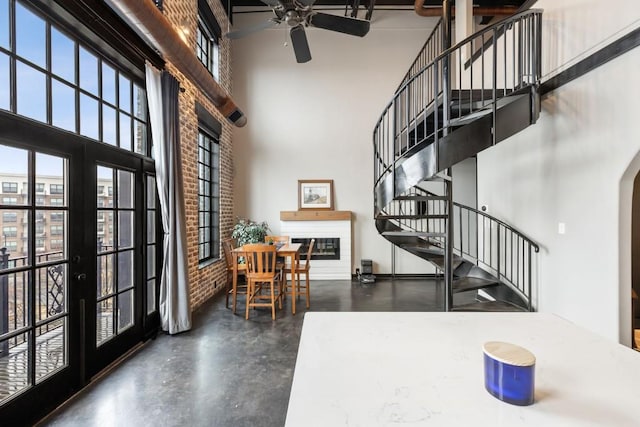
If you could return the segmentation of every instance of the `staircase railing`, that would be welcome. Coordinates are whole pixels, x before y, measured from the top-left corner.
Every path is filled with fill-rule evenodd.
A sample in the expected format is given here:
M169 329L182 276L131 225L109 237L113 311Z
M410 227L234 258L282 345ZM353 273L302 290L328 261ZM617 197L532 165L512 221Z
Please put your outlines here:
M539 245L524 234L502 221L484 212L455 202L452 217L454 223L453 244L454 253L490 273L499 279L501 283L506 284L525 301L528 311L532 311L532 286L537 259L534 254L539 252ZM442 235L446 232L447 203L444 197L439 196L415 186L403 195L409 197L393 201L384 210L384 214L396 218L390 221L405 230ZM444 248L446 238L437 236L424 239L430 244ZM415 196L427 196L430 200L416 201Z
M540 63L540 27L542 10L527 10L500 21L478 32L437 56L402 84L384 110L374 129L374 186L375 214L396 196L427 177L404 177L403 188L398 188L394 174L398 162L402 162L406 154L420 144L432 143L436 148L446 126L451 131L453 127L482 114L493 114L495 127L495 113L499 99L527 87L538 86L541 72ZM450 107L450 93L443 93L443 87L450 87L459 100L450 113L448 123L443 122L442 106L445 100ZM451 165L441 165L438 158L438 150L434 148L432 161L437 172ZM443 65L448 60L451 76L443 76ZM444 78L451 82L445 86Z
M442 51L442 18L440 18L420 51L406 73L399 86L398 91L414 76L418 74L424 67L432 62Z

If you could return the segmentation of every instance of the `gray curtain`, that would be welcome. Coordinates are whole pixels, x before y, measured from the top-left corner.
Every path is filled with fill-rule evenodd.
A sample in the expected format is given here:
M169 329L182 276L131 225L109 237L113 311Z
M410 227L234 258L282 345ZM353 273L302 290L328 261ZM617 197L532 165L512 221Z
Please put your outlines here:
M149 108L149 113L156 169L156 179L159 196L164 234L163 241L164 253L159 298L159 306L162 329L173 334L191 329L191 312L189 292L184 199L181 157L180 152L178 96L179 92L179 83L172 75L165 71L159 71L147 62L146 67L146 85Z

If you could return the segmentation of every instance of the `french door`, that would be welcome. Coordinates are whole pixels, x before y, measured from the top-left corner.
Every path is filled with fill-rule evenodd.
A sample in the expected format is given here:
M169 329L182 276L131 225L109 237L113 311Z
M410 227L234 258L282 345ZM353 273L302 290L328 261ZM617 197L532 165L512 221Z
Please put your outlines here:
M157 329L156 290L157 243L155 183L152 163L138 156L81 138L10 118L13 131L2 131L0 138L0 237L0 419L17 425L30 422L42 416L90 381L92 377Z

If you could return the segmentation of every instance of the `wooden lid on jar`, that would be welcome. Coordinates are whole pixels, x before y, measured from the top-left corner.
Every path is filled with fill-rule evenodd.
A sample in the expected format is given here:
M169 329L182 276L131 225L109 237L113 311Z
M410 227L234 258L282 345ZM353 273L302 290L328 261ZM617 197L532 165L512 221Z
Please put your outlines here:
M496 341L485 342L483 346L483 352L493 359L506 364L517 366L531 366L535 365L535 357L529 350L514 344Z

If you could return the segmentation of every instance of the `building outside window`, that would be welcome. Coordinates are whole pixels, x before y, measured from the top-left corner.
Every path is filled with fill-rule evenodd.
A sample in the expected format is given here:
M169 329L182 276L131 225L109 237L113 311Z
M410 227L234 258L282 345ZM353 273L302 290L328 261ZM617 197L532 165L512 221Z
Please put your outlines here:
M52 225L51 228L51 235L54 236L54 235L56 236L63 235L64 231L64 227L61 225Z
M64 213L60 212L52 212L50 215L51 222L62 222L64 219Z
M52 239L50 242L50 248L53 249L62 249L64 241L61 239Z
M15 253L17 250L17 242L13 241L7 241L6 244L7 252L11 253Z
M13 212L3 212L3 222L6 223L12 223L17 222L17 213Z
M220 186L219 149L219 140L200 129L198 137L199 154L198 159L199 183L199 202L198 206L199 216L199 262L219 258L220 236L219 225L220 199L219 190Z
M14 182L3 182L2 185L2 192L5 193L17 193L18 191L18 183Z
M10 227L3 227L2 231L3 237L17 237L17 227L13 226L8 226Z
M64 188L63 184L50 184L50 194L64 194Z
M50 203L51 201L51 206L63 206L64 202L64 199L62 198L51 198Z
M206 0L198 0L199 13L196 40L196 55L200 61L212 75L216 81L219 81L219 42L221 34L221 30Z
M45 189L45 184L43 183L36 183L36 192L39 193L44 193Z
M16 197L5 197L2 199L3 203L3 204L10 205L16 205L18 200Z

